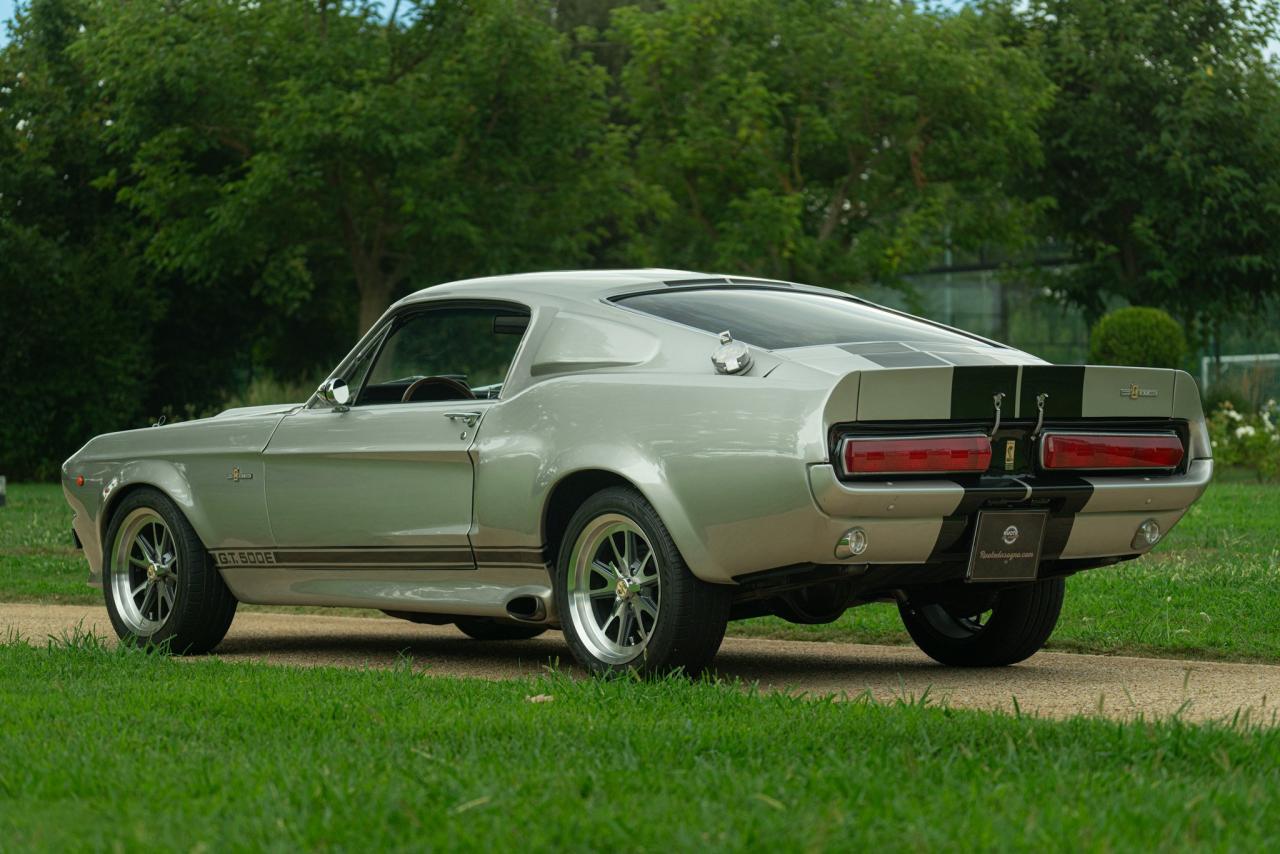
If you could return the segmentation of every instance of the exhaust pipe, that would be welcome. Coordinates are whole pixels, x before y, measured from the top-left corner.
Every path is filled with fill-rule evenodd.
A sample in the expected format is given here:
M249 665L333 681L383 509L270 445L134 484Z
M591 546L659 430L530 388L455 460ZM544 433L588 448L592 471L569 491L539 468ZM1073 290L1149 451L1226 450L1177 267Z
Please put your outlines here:
M506 602L505 608L508 615L513 619L523 623L543 624L547 622L548 614L550 610L548 602L544 596L526 594L516 596Z

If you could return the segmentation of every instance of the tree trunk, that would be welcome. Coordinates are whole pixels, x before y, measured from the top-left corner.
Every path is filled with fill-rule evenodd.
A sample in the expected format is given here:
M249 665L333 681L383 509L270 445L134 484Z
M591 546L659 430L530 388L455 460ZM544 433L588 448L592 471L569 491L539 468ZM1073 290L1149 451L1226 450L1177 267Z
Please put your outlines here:
M357 286L359 293L359 334L362 335L369 330L389 306L391 294L391 280L374 270L363 275L357 272Z

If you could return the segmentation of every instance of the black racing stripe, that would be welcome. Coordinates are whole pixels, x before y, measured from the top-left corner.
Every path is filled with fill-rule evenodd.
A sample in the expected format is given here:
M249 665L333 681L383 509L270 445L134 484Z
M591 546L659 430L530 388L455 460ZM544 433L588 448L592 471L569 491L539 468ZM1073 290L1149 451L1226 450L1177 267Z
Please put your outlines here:
M993 397L998 393L1004 393L1003 411L1006 418L1011 416L1017 389L1018 366L958 366L953 369L950 415L951 420L967 419L994 420L995 410Z
M913 367L937 367L949 365L950 363L926 353L914 352L887 354L865 354L863 357L883 367L890 368Z
M534 565L541 566L546 564L544 549L514 548L490 547L476 548L477 559L481 562L487 564Z
M1038 414L1036 399L1039 394L1045 393L1049 395L1045 408L1045 416L1049 419L1078 418L1082 416L1083 389L1085 366L1025 366L1022 372L1020 405L1016 417L1035 418Z
M854 343L842 345L838 345L840 349L855 355L862 355L917 352L912 348L897 342L868 342L864 343Z
M1042 560L1052 560L1060 557L1070 537L1076 516L1093 496L1094 486L1083 478L1067 476L1058 476L1052 490L1056 498L1054 507L1047 524L1042 545ZM1037 491L1033 486L1033 499Z
M1026 494L1026 488L1020 483L1008 478L984 476L977 481L957 479L953 481L964 488L965 492L959 504L951 514L945 518L929 557L929 563L953 557L966 540L971 523L976 519L976 512L992 502L1005 503L1022 501Z
M1033 478L1027 477L1017 481L1010 478L983 476L977 482L954 480L966 490L956 509L944 520L929 557L929 562L963 559L972 541L972 532L978 511L991 508L1006 509L1041 509L1049 512L1042 548L1042 560L1058 559L1067 544L1077 515L1093 495L1093 486L1081 477L1055 476L1051 482L1037 484ZM1031 495L1027 495L1026 485L1031 487Z
M276 563L295 565L328 565L332 566L359 565L399 566L406 565L471 564L472 558L471 549L464 547L430 547L409 549L390 548L350 549L331 550L321 549L275 549Z

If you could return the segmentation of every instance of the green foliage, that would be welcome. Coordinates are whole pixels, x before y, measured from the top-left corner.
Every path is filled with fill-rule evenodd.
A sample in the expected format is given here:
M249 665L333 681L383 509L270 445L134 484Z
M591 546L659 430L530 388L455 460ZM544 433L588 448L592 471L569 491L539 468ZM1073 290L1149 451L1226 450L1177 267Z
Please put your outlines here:
M982 17L970 11L943 15L887 0L854 3L814 0L780 4L771 0L674 0L655 13L626 8L616 13L614 35L631 53L621 78L624 110L636 130L635 161L640 176L660 189L653 220L632 238L634 255L646 263L737 270L841 286L878 279L891 282L949 245L1019 244L1038 204L1016 201L1004 188L1016 173L1039 163L1036 120L1049 102L1050 85L1027 53L1007 47Z
M1254 415L1244 414L1228 401L1222 402L1211 411L1208 420L1215 461L1221 467L1239 466L1251 469L1260 481L1276 480L1280 475L1280 405L1273 399L1264 403Z
M159 298L130 247L130 232L110 216L111 199L92 185L95 178L117 162L98 145L103 121L92 82L64 56L65 46L76 38L78 20L72 13L73 3L48 0L36 5L21 47L0 50L0 363L6 367L3 414L0 418L0 474L54 477L62 461L94 434L142 424L141 416L152 373L151 328L159 316Z
M751 272L846 287L873 282L894 285L947 252L1015 254L1049 230L1080 255L1050 286L1097 317L1115 301L1167 306L1198 338L1278 290L1280 215L1280 81L1264 53L1277 25L1275 1L992 0L954 10L887 0L642 0L405 0L395 3L30 0L0 54L0 358L11 371L8 403L24 417L0 422L0 472L43 477L92 433L208 411L264 373L311 387L394 297L444 280L523 270L647 264Z
M316 390L313 385L285 381L269 376L255 377L242 391L227 398L222 402L222 409L283 404L300 404L306 402Z
M1112 311L1095 324L1090 333L1089 362L1095 364L1140 366L1166 368L1181 368L1187 356L1186 339L1181 325L1165 311L1155 308L1133 306Z
M321 288L354 281L347 294L359 306L358 329L366 329L400 291L464 276L585 262L596 236L592 226L611 206L618 138L606 123L605 74L588 59L572 56L570 41L547 23L540 3L515 0L403 4L403 18L383 24L372 7L335 6L294 0L248 5L202 0L177 6L154 1L112 7L74 50L103 79L114 122L112 147L132 153L128 171L120 174L118 197L155 229L146 246L147 257L157 268L210 284L244 276L267 309L288 314L307 302Z
M1042 124L1045 166L1033 173L1025 191L1032 197L1048 195L1056 199L1048 224L1053 234L1074 244L1082 257L1064 290L1096 318L1111 295L1138 304L1165 306L1179 316L1211 328L1224 317L1237 316L1280 284L1280 156L1280 81L1268 57L1279 10L1272 0L1223 3L1218 0L995 0L982 5L1013 42L1035 52L1058 92Z

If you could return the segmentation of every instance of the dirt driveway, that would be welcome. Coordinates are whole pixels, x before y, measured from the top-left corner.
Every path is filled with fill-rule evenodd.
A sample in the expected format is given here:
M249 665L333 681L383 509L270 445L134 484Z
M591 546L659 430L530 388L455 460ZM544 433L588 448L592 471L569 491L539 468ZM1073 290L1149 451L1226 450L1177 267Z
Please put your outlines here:
M1188 720L1227 719L1242 710L1254 720L1275 723L1275 706L1280 700L1280 666L1050 653L1041 653L1018 667L986 670L962 670L939 667L913 648L846 644L728 638L716 661L720 675L758 683L767 689L852 696L868 692L879 700L928 695L932 702L958 707L1013 710L1015 700L1022 712L1058 717L1081 713L1125 717L1165 717L1179 712ZM420 626L396 620L333 616L257 613L240 613L217 654L228 660L247 659L281 665L390 666L403 654L433 674L495 679L511 678L540 672L553 661L567 668L571 659L559 633L553 631L533 641L486 643L470 640L451 627ZM0 636L11 630L36 643L79 626L114 639L103 607L0 603Z

